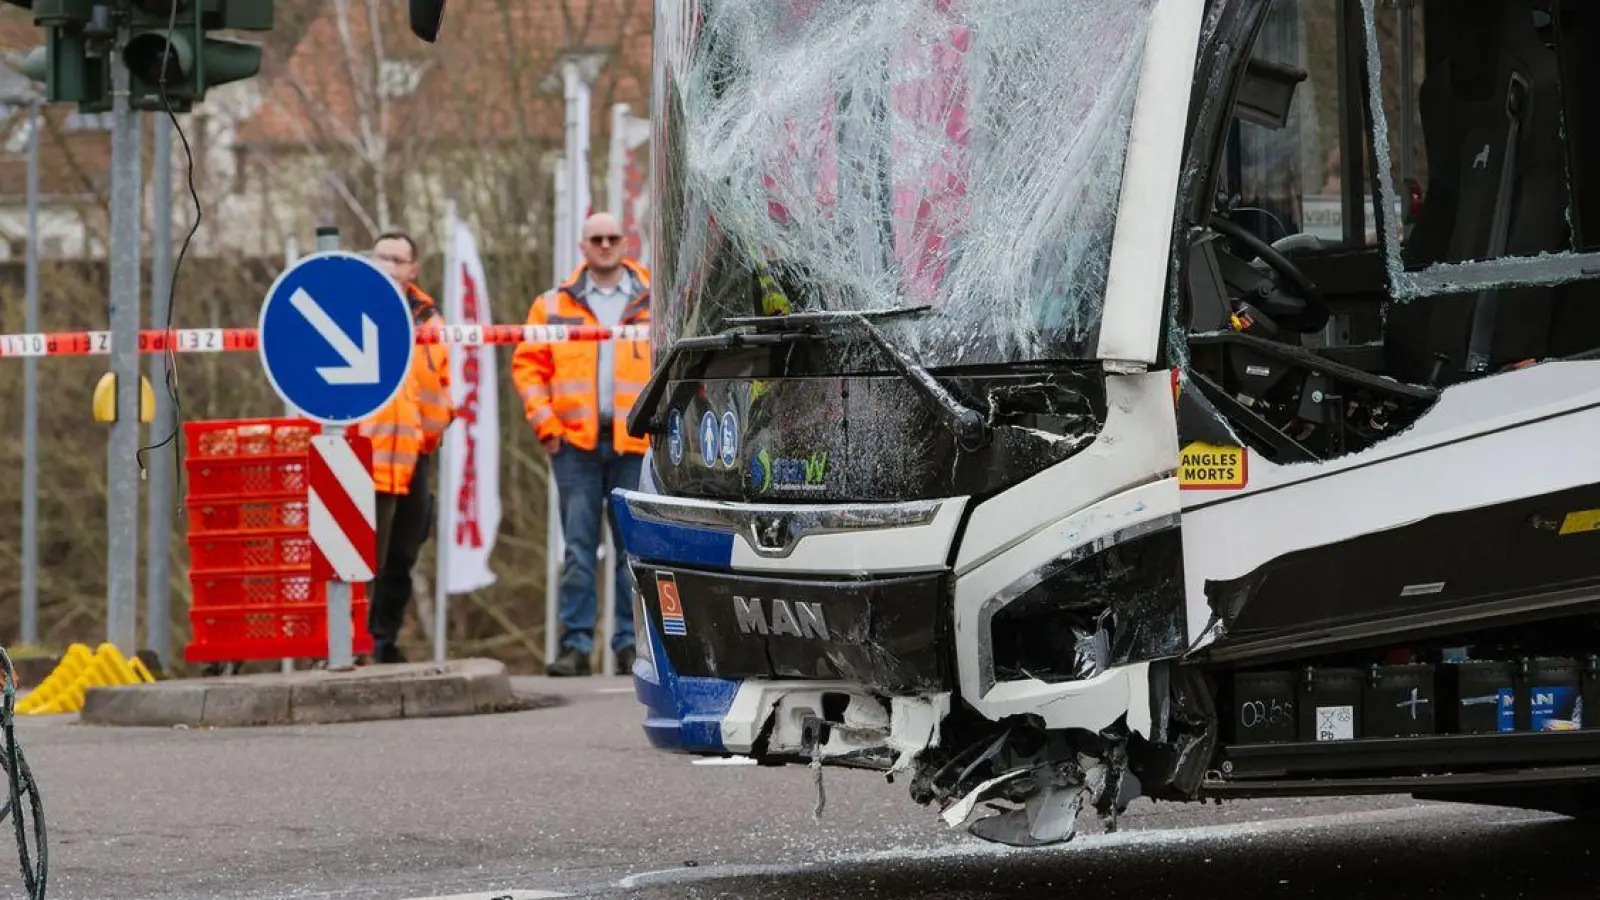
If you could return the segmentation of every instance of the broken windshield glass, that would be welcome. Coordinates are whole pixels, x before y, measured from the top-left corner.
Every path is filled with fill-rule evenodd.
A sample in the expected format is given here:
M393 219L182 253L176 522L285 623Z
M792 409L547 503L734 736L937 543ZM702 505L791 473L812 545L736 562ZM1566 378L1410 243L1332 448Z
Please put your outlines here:
M1600 87L1584 61L1600 44L1600 32L1573 2L1414 0L1376 10L1374 0L1363 0L1369 77L1382 88L1371 95L1377 158L1389 162L1376 170L1385 209L1397 210L1380 224L1395 295L1403 298L1472 292L1497 287L1562 285L1600 274L1600 231L1593 219L1596 138L1588 111ZM1477 317L1490 322L1498 300L1524 307L1545 295L1484 292Z
M927 367L1058 358L1091 358L1096 344L1131 115L1153 0L1020 0L1003 4L970 0L664 0L658 3L654 148L662 248L655 273L658 345L721 331L729 318L825 311L861 311L927 305L929 314L882 321L912 358ZM882 360L861 338L862 359Z

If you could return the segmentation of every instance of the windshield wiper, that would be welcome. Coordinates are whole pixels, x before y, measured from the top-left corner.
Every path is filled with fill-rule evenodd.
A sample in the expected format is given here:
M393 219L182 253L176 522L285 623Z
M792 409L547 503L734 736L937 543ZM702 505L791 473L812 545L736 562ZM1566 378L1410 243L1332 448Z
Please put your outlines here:
M914 361L882 333L867 314L857 313L851 321L864 330L889 359L894 367L930 408L956 436L964 449L975 450L988 438L988 427L982 415L964 404L952 394L926 369Z
M650 379L629 417L628 430L634 437L642 437L656 426L656 412L666 381L665 374L683 351L736 349L744 346L779 343L816 338L822 334L818 326L851 325L863 330L923 401L969 451L981 446L988 436L988 427L981 414L962 403L923 367L913 360L883 334L872 320L926 312L929 305L881 310L804 312L781 315L731 318L724 321L728 327L756 328L754 333L728 333L680 340L672 346ZM767 329L792 329L771 333ZM795 331L796 326L810 330Z
M849 322L864 318L889 318L924 313L932 308L928 305L857 311L818 311L772 315L727 318L724 323L729 327L750 327L760 331L772 328L786 328L838 323L842 321Z
M763 328L852 325L866 332L875 345L889 358L891 364L928 406L958 438L966 450L976 449L988 437L988 428L983 416L960 401L924 368L913 360L883 334L872 320L924 313L932 307L923 305L877 310L849 311L820 311L771 316L730 318L727 325Z

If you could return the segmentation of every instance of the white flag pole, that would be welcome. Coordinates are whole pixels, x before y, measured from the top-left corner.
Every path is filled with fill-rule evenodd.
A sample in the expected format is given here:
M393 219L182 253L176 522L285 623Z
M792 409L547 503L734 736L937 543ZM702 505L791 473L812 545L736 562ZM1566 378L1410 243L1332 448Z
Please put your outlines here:
M436 516L436 569L434 585L433 660L442 663L447 657L447 608L449 600L449 562L453 546L452 513L454 506L453 460L447 428L446 436L441 438L435 457L437 471ZM442 311L446 324L458 324L461 320L461 307L457 283L461 261L458 257L456 236L457 210L455 200L447 203L443 289L444 307ZM459 378L459 351L450 353L449 365L452 384Z
M559 584L564 546L557 493L557 486L552 467L547 469L547 533L546 578L545 663L546 668L554 662L559 651ZM554 171L556 206L553 257L555 264L554 281L557 286L570 270L568 254L574 251L573 245L568 243L570 215L568 199L568 172L564 156Z

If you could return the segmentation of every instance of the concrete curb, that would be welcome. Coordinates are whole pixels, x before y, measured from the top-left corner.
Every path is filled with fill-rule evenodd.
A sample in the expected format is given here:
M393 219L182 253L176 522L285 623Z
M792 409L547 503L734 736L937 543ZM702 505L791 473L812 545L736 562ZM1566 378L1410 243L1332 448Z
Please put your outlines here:
M182 680L88 689L80 719L83 724L139 727L240 727L340 723L393 719L474 715L554 705L555 699L514 694L504 663L486 659L466 659L437 664L421 663L369 666L342 672L319 670Z

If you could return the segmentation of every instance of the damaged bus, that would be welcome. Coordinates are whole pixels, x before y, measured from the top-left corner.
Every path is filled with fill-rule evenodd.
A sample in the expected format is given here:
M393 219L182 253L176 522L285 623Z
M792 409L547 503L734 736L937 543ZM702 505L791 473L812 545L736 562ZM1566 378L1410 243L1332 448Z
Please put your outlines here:
M1273 795L1392 793L1592 815L1600 812L1600 128L1600 7L1576 0L656 0L653 89L654 373L627 426L652 441L647 485L611 504L637 581L635 685L650 742L671 751L878 770L983 839L1031 847L1071 839L1081 809L1113 818L1137 797L1182 801Z

